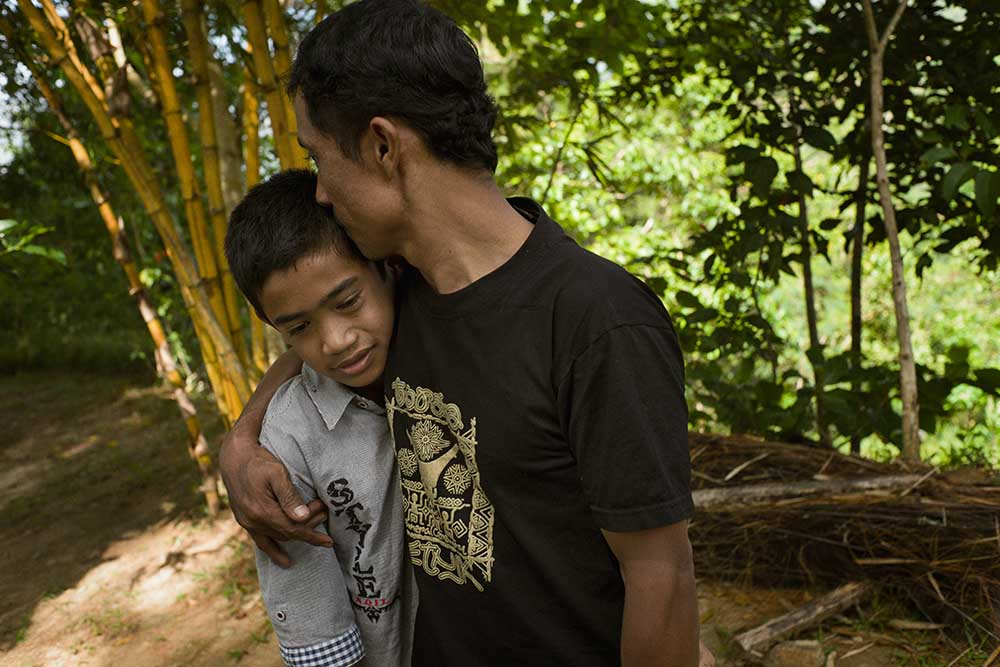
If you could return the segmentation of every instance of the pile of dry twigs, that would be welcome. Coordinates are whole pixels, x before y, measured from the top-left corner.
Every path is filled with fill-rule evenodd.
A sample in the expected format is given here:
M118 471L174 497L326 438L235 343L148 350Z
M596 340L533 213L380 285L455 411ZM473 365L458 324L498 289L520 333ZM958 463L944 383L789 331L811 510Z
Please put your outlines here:
M941 473L929 468L908 469L901 464L883 464L844 455L817 447L771 442L744 437L692 434L691 445L697 513L690 530L700 576L768 586L836 585L864 579L906 596L929 621L949 624L957 621L986 634L1000 636L1000 479L984 471L968 470Z

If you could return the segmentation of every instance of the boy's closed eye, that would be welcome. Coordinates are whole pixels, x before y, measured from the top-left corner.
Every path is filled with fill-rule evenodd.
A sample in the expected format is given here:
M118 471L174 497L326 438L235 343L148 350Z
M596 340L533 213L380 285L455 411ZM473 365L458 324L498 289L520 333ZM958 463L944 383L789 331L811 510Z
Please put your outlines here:
M336 305L336 309L342 311L346 311L350 310L361 303L361 292L359 291L340 302Z

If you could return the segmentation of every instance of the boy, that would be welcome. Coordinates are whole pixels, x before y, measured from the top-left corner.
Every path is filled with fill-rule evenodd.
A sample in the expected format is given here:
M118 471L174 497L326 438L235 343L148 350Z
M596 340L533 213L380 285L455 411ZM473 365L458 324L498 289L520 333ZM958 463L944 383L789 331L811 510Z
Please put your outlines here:
M366 260L338 225L331 211L315 202L316 176L305 170L282 172L252 189L232 213L224 247L235 281L262 319L275 328L303 362L301 373L282 385L269 404L261 432L261 443L286 465L296 488L308 500L321 498L329 514L325 527L333 541L333 549L298 543L286 545L298 564L292 570L279 567L257 549L257 565L261 588L286 666L349 666L365 658L365 666L408 666L417 599L413 572L407 561L398 472L382 402L382 376L393 327L393 283L383 266Z

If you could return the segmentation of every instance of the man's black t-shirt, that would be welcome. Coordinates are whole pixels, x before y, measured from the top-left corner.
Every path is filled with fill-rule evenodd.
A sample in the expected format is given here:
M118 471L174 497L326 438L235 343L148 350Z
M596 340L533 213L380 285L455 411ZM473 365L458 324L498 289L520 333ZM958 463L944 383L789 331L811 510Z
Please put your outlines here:
M400 280L396 338L387 367L387 411L397 450L410 555L416 570L420 596L414 651L414 665L610 665L618 663L624 592L618 564L599 530L626 532L668 525L692 515L682 357L670 319L656 295L620 267L580 248L532 200L514 199L510 203L536 226L520 250L500 268L456 293L439 295L413 270Z

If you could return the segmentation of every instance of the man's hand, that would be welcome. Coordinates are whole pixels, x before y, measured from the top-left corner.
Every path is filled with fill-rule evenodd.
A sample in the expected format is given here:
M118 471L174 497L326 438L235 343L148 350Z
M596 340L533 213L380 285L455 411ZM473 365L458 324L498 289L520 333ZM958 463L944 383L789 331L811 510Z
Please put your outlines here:
M301 371L302 363L292 351L288 351L276 360L262 378L238 421L224 439L219 458L219 468L229 496L229 504L238 523L245 528L258 547L280 566L289 568L291 560L279 544L279 540L301 540L317 546L332 547L332 541L328 535L312 529L326 518L325 508L319 499L305 505L294 487L284 466L267 450L258 445L263 420L269 402L281 384Z
M312 529L327 518L322 500L317 499L308 504L304 503L295 489L284 466L268 451L255 442L239 444L239 434L234 430L228 436L220 457L220 470L228 491L231 509L238 523L245 528L258 547L280 566L288 567L293 563L277 541L296 539L318 546L332 547L330 536Z

